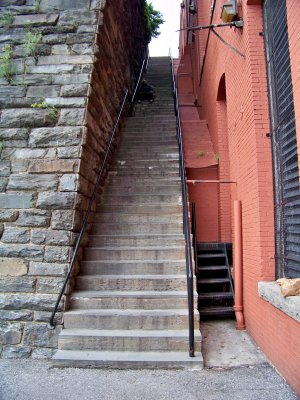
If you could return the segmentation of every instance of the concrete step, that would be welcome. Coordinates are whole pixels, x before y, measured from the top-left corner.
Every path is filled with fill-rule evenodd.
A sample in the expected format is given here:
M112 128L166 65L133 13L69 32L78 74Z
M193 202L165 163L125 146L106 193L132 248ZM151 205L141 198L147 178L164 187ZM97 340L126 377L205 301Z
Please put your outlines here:
M128 176L133 178L136 176L144 176L145 178L149 177L154 179L152 180L159 180L160 177L170 177L175 176L175 177L179 175L178 169L177 168L171 169L148 169L148 170L140 168L130 168L132 169L124 168L122 169L120 168L116 169L113 169L109 171L108 175L121 176Z
M148 157L144 159L138 158L140 159L134 159L124 160L117 158L115 159L113 164L112 167L120 166L137 167L162 167L160 168L169 167L174 167L179 168L179 163L177 159L163 158L164 157L157 159L151 159L151 157Z
M157 185L161 186L162 184L167 186L175 184L181 184L181 178L178 176L160 176L159 180L152 177L147 177L137 176L133 178L127 176L115 175L108 175L107 184L107 188L109 185L113 185L121 187L128 187L128 186L132 187L135 185L140 186L144 183L145 187L151 185L155 186Z
M141 194L119 195L108 195L104 194L101 199L103 205L104 204L142 204L140 203L147 204L155 204L163 202L167 202L181 204L182 202L181 195L167 194L162 193L160 194L153 194L145 195Z
M145 330L157 330L164 329L168 330L173 329L188 329L188 314L187 309L157 310L128 309L130 310L115 309L107 310L89 309L87 310L80 310L68 311L64 313L64 329L86 329L87 326L90 329L109 329L132 330L138 329Z
M188 349L189 337L189 330L120 330L72 329L65 329L59 336L59 340L58 345L60 350L70 350L115 351L120 351L125 348L128 351L172 351L183 351ZM201 351L201 341L197 341L197 346L196 351Z
M104 204L100 205L97 211L98 212L95 216L96 221L99 213L103 213L107 212L109 213L113 212L117 214L123 213L128 214L135 214L143 216L146 215L155 215L155 216L163 214L171 215L176 214L174 215L180 214L182 217L182 209L183 211L182 205L176 203L172 204L157 203L159 204L140 204L136 205L126 204L120 204L116 205ZM139 193L143 190L136 187L131 188L138 193ZM122 191L122 192L126 191L126 188L118 188L118 192ZM147 187L145 190L145 195L147 192Z
M80 266L80 274L84 276L87 275L117 275L125 277L125 275L143 275L141 274L150 275L181 275L185 274L186 268L186 260L176 260L178 261L171 260L155 261L147 260L133 261L129 260L125 261L121 260L118 261L114 260L93 260L91 261L81 261Z
M147 275L142 273L139 276L138 274L121 276L115 275L78 275L76 278L76 290L104 290L137 291L139 290L162 291L186 290L186 275L181 275L177 274L173 275L157 275L151 274Z
M104 260L108 259L112 260L169 260L167 259L173 260L182 259L185 251L185 246L174 246L164 247L160 246L134 247L136 246L128 247L107 246L105 247L90 247L86 248L84 254L87 261L100 259Z
M171 147L174 148L178 148L177 141L176 137L175 136L171 139L167 139L160 137L160 138L159 142L156 138L147 137L143 138L145 140L134 140L126 138L123 139L120 145L123 148L130 149L134 148L138 149L145 148L149 148L153 149L160 148L167 148Z
M145 215L119 213L111 212L112 213L107 212L103 213L96 213L94 221L98 223L104 222L105 223L139 223L148 224L149 222L156 223L154 222L161 223L168 223L171 219L173 223L174 222L182 222L182 214L178 213L168 214L161 214L157 215L151 214Z
M125 351L115 352L107 351L103 352L99 351L75 351L59 350L54 356L51 363L53 367L62 367L89 368L106 368L129 369L142 369L140 368L161 369L178 369L193 368L193 370L199 370L203 369L203 358L201 353L196 353L196 357L189 357L188 348L187 350L178 352L172 351L163 352L159 351L155 352L131 352Z
M71 294L69 301L70 306L72 310L81 309L138 309L149 310L162 309L170 309L170 304L173 309L187 309L188 301L186 291L116 291L108 290L106 291L76 291ZM194 299L195 304L194 308L197 309L197 296L195 292Z
M131 235L140 234L181 234L183 231L183 223L181 222L179 223L170 223L166 224L150 223L148 225L138 224L115 224L109 223L103 224L94 224L92 230L91 234L107 234L108 231L111 234L133 234Z
M171 234L173 235L89 235L89 246L101 246L105 245L126 246L159 246L168 246L172 245L175 246L179 245L184 246L185 240L183 235L177 235Z
M114 183L109 185L105 188L105 194L113 195L126 194L124 195L137 194L157 194L162 192L165 194L169 194L173 195L181 193L181 188L176 185L168 185L164 186L153 183L153 185L146 185L142 186L136 183L137 182L132 182L131 186L129 183L127 185L121 186ZM157 205L148 205L147 206L143 205L139 205L138 211L136 210L132 212L136 213L140 212L142 213L149 208L150 211L152 207L154 213L160 214L166 212L173 212L172 209L180 210L178 204L171 205L169 208L167 205L160 207ZM120 205L123 210L130 212L129 205ZM111 209L116 211L116 207L112 206Z
M122 137L121 146L125 146L133 144L136 144L140 146L147 145L147 146L156 145L160 145L162 146L167 145L178 146L177 143L177 138L175 134L173 133L163 136L159 134L151 136L147 131L146 134L141 135L139 131L135 132L133 131L129 133L127 133Z

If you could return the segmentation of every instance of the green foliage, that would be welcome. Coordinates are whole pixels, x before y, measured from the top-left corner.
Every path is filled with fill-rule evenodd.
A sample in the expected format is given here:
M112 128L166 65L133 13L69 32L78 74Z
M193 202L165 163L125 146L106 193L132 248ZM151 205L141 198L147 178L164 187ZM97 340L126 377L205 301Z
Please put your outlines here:
M197 157L204 157L205 156L205 152L203 151L198 151L197 153Z
M158 37L160 33L159 30L159 26L165 22L162 17L163 17L162 13L154 9L152 3L147 3L146 1L145 6L145 10L144 10L146 22L146 40L148 44L150 42L152 38L154 38Z
M0 57L0 77L4 78L10 83L16 71L12 61L14 53L12 45L6 44L2 49L4 54Z
M40 6L41 0L35 0L34 7L34 9L36 13L40 12Z
M42 34L43 33L39 32L34 33L29 30L26 30L25 34L25 38L23 44L23 48L24 46L26 56L36 56L38 46L40 43L42 39Z
M58 110L55 106L49 104L43 99L42 98L40 102L31 104L32 109L33 108L42 109L46 109L48 112L48 116L52 119L57 119L59 111Z
M214 160L218 162L219 160L219 155L218 154L214 154Z
M4 148L4 144L1 140L0 143L0 154Z
M13 22L15 17L14 13L10 12L12 11L8 11L1 15L0 20L0 26L8 26L12 25Z

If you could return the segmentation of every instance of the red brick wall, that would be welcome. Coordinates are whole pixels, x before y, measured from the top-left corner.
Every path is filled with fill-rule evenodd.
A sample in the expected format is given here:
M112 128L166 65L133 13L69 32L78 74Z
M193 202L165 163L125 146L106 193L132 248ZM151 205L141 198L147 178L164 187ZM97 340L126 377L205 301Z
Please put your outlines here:
M262 8L258 1L241 0L241 10L245 23L243 30L232 28L216 28L217 32L228 42L242 53L244 57L237 54L226 46L211 33L201 83L198 74L193 76L196 95L198 101L200 118L207 121L214 149L219 155L219 178L236 181L236 185L232 184L220 189L218 213L220 213L219 224L222 239L229 237L232 226L230 208L234 199L242 200L244 288L244 301L246 325L249 332L265 353L296 391L300 394L300 381L299 377L300 365L300 324L266 302L260 299L258 295L257 282L275 279L274 241L274 210L271 141L265 136L269 131L269 120L267 82L263 37L258 34L262 31ZM300 32L297 28L300 17L300 8L297 0L287 0L290 44L297 128L298 136L300 132ZM210 3L198 0L198 19L203 25L210 22ZM197 32L198 48L204 49L207 38L207 31ZM224 1L217 0L213 20L214 24L220 22L220 8ZM218 98L218 91L221 80L225 73L226 101L223 95ZM191 53L193 65L197 63L201 66L204 58L195 51Z

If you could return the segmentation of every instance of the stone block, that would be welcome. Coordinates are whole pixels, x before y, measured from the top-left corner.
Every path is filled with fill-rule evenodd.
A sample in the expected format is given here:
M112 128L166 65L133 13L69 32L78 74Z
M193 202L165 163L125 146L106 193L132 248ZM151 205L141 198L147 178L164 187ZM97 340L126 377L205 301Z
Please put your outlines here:
M53 158L55 157L56 151L56 150L52 148L50 149L16 149L11 156L12 159L36 159Z
M11 171L11 165L10 161L0 161L0 176L9 176Z
M94 31L96 25L98 21L97 14L95 11L84 10L76 11L72 10L72 11L67 10L60 13L59 23L57 24L62 25L66 24L89 25L94 25Z
M57 348L57 337L61 330L61 327L57 326L54 330L50 330L47 325L48 324L42 323L37 324L33 323L30 323L25 326L24 332L24 336L23 341L24 345L40 347Z
M64 85L61 90L61 96L66 97L74 97L87 96L88 94L88 85L86 84L79 84L75 85Z
M58 108L68 107L77 108L84 107L86 104L86 98L84 97L70 97L64 98L58 97L56 98L46 98L45 101L49 104Z
M33 195L28 193L24 194L10 194L4 193L6 194L0 194L0 208L5 209L27 209L32 207L32 205Z
M29 293L33 293L35 290L35 284L36 282L34 278L23 277L4 278L0 277L0 292L14 292Z
M67 262L69 261L70 249L69 247L47 246L46 245L45 251L44 260L48 262Z
M22 276L27 274L28 269L27 264L24 260L16 258L0 258L0 277L7 276Z
M66 147L61 147L57 148L57 155L59 158L66 159L80 157L81 152L81 148L78 146L70 146Z
M7 148L23 148L27 147L27 140L5 140L4 143L4 147Z
M65 191L72 191L70 192L76 191L77 182L77 178L78 179L76 174L64 174L60 179L60 191L64 192Z
M52 46L52 54L55 55L66 55L70 54L70 50L68 46L64 44L59 44L61 45L56 45Z
M34 321L39 322L46 322L48 323L50 319L52 313L51 312L43 311L34 311ZM55 315L55 322L58 324L62 324L63 317L63 313L61 312L57 312Z
M45 293L43 294L50 293L58 294L60 293L63 286L64 280L65 279L57 278L38 278L37 281L37 293Z
M34 262L30 262L28 275L43 276L50 276L65 277L68 269L69 264L66 263L62 264L56 263Z
M33 210L31 211L20 211L19 217L17 221L17 225L19 226L38 227L48 227L50 224L51 211L41 210Z
M4 359L24 359L29 358L31 353L31 349L30 347L18 346L7 346L3 348L3 350L1 356Z
M1 3L1 7L12 6L21 6L25 4L26 4L26 0L2 0Z
M52 173L57 172L55 173L73 172L78 171L79 165L79 160L62 160L57 159L53 160L49 160L33 161L29 164L28 172L31 173L44 173L42 172Z
M89 55L52 55L50 56L42 56L38 58L38 66L47 65L47 66L51 65L52 68L56 65L79 64L89 64L93 63L93 57Z
M33 311L24 310L16 311L12 311L0 310L0 320L3 321L32 321L33 319L34 314Z
M28 130L25 128L15 128L17 129L9 128L1 128L0 131L0 139L19 140L25 139L26 141L28 138Z
M18 211L8 210L0 210L0 222L15 222L17 219L19 215L19 213Z
M33 230L31 239L32 243L36 244L57 245L59 246L70 245L71 238L71 234L70 231L61 231L63 230L56 231L43 229L43 230L37 229L39 230Z
M45 109L39 109L21 108L19 109L6 109L2 110L1 114L0 127L11 128L21 128L25 126L30 127L34 127L45 126L45 119L49 111Z
M7 184L8 182L8 178L6 177L2 178L0 178L0 192L5 192L6 190Z
M21 15L17 15L14 17L13 26L25 26L23 25L32 26L41 26L54 25L58 22L59 14L55 13L57 14L37 14Z
M52 82L52 77L51 75L31 74L27 73L24 75L15 77L14 82L17 84L36 85L50 85Z
M32 359L43 360L48 360L52 359L53 356L56 351L56 349L40 348L35 348L37 349L33 349L31 356Z
M59 74L69 72L73 72L74 68L74 65L70 64L57 64L53 65L44 65L30 66L26 67L26 73L31 74Z
M66 210L71 209L74 205L75 194L73 193L66 193L68 192L60 193L55 193L43 192L38 194L38 198L37 202L36 207L40 209L62 210Z
M21 342L22 336L23 326L20 324L12 324L8 323L0 322L0 344L3 345L7 345L18 344Z
M52 10L61 10L82 9L88 9L90 4L90 0L41 0L40 6L40 10L43 12L48 12Z
M29 97L39 97L43 98L48 97L56 97L59 95L60 91L60 87L56 85L42 85L38 86L28 86L26 96Z
M95 27L96 29L95 25L80 25L78 28L77 33L88 33L95 32ZM91 54L93 53L86 52L84 53L81 54Z
M90 79L90 75L88 74L83 74L78 73L74 74L65 74L57 75L53 76L53 84L59 84L63 85L74 84L80 84L89 83Z
M3 310L22 310L47 311L52 311L57 299L57 295L49 294L29 294L31 295L25 294L6 294L0 293L0 308ZM59 306L59 310L62 310L63 300Z
M63 230L72 230L73 226L74 213L73 211L69 211L55 210L52 214L51 227L52 229Z
M85 114L85 109L83 108L78 108L74 109L61 109L59 118L58 125L75 126L81 126L84 124Z
M11 227L6 227L4 231L4 233L1 239L3 243L28 243L30 240L30 231L26 229L22 229ZM1 271L0 274L1 276Z
M26 172L28 171L29 161L30 160L24 160L20 159L22 160L12 160L11 167L11 172L14 173L19 173Z
M23 97L25 96L26 88L21 86L2 86L1 84L0 89L0 98L15 97Z
M18 175L14 174L10 176L8 185L7 189L10 190L56 190L58 186L58 178L56 175L44 174L36 174L38 175L30 174L20 174Z
M43 258L44 252L44 248L41 246L35 245L17 244L19 245L5 244L1 243L0 246L0 257L17 258L33 259L42 260Z
M75 145L79 145L81 137L81 128L77 127L54 127L52 128L44 128L32 129L29 139L29 145L33 147L45 147L60 146Z
M74 44L71 48L71 52L75 54L84 55L93 55L94 53L93 47L88 43L84 43L80 44ZM93 27L88 26L89 28L94 30L96 28L92 26Z

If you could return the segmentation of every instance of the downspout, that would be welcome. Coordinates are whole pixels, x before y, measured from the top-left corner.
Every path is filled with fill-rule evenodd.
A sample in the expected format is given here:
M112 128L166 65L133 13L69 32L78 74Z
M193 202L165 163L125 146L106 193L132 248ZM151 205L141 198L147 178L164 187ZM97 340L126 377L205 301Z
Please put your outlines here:
M241 201L235 199L234 204L234 246L235 244L234 253L234 271L235 301L234 308L236 319L236 330L245 330L245 324L243 312L243 270L242 247L242 206Z
M208 47L209 38L210 38L211 29L209 29L207 39L204 53L203 62L201 68L200 77L200 81L199 86L201 85L204 69L206 58L207 51ZM216 3L216 0L212 0L210 18L210 25L212 24L213 20Z

